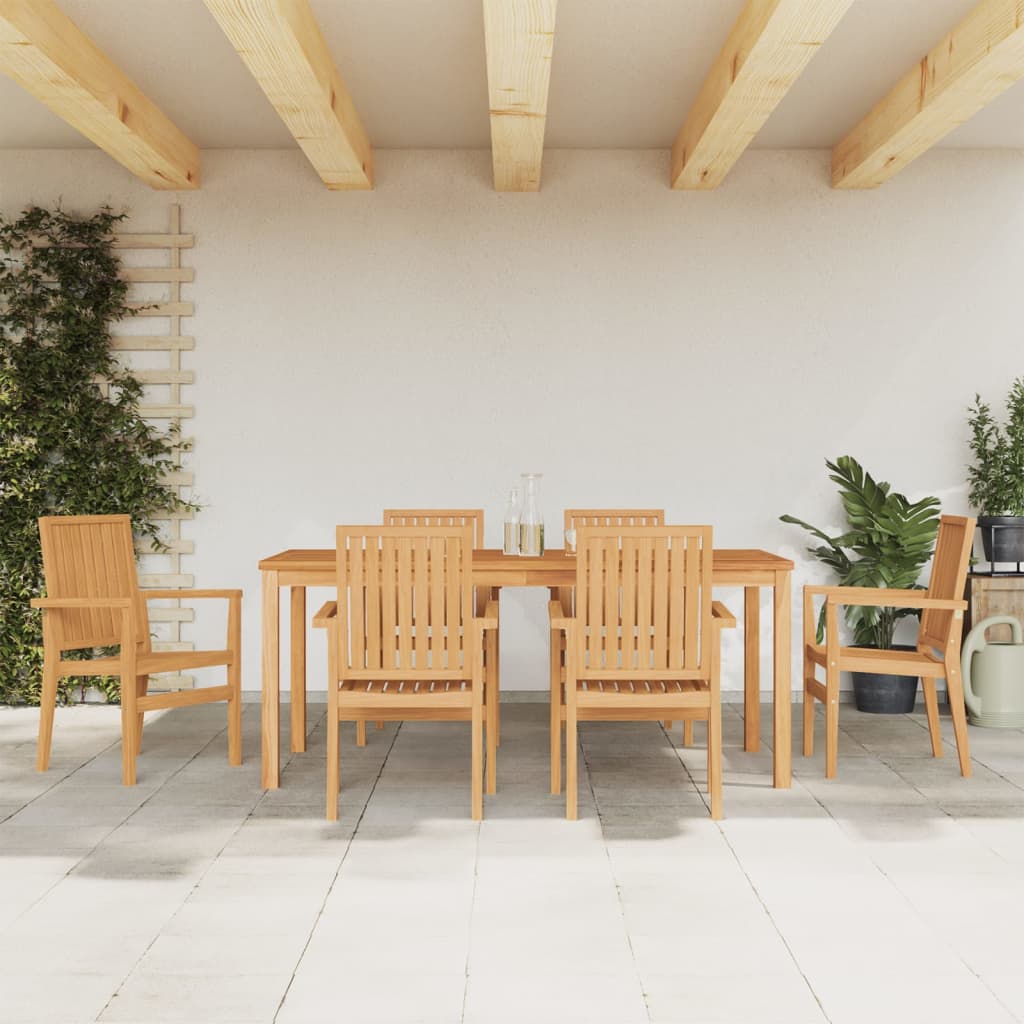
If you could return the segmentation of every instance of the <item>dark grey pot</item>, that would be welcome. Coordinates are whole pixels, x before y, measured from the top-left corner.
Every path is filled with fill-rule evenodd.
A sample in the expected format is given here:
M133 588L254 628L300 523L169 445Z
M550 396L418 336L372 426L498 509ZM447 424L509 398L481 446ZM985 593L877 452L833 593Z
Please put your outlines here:
M977 521L981 532L985 559L991 563L1024 563L1024 517L1012 516L980 516Z
M912 677L889 674L862 672L852 672L855 705L858 711L874 714L904 714L912 712L915 706L918 682L917 677ZM915 650L915 646L898 644L892 648L898 650Z

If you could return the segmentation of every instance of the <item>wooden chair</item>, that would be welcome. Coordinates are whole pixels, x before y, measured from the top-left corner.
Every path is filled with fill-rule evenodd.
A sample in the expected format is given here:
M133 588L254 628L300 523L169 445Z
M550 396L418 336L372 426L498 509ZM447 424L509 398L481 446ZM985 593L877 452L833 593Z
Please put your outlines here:
M560 751L560 736L553 734L561 722L564 726L564 714L559 709L562 702L562 688L565 678L565 636L561 631L552 629L550 639L550 674L552 749L551 760L551 794L556 795L561 792L561 756L556 754L556 749ZM664 509L566 509L564 513L564 531L574 530L586 526L663 526L665 522ZM573 599L573 588L551 588L551 598L561 602L565 616L572 616L574 610ZM669 721L665 726L672 727Z
M719 654L721 628L735 625L735 620L721 603L711 601L712 529L706 526L634 527L580 527L577 538L576 614L568 616L559 600L549 602L551 629L564 632L567 638L566 679L558 713L566 721L566 812L569 819L577 818L577 722L587 720L651 720L699 718L708 720L708 785L713 819L721 818L721 714ZM552 757L559 755L560 721L552 729Z
M31 601L33 607L42 609L44 660L37 766L40 771L48 769L58 682L61 677L118 676L121 681L122 736L122 772L124 785L136 784L136 758L141 745L143 718L146 711L220 701L227 701L229 764L241 765L241 590L139 590L131 523L128 515L43 517L39 523L47 597ZM153 652L146 602L159 599L198 599L221 598L228 600L227 650ZM227 666L227 685L148 695L149 674L196 669L214 666ZM115 646L121 648L116 655L88 660L63 660L62 651Z
M459 526L468 525L473 528L473 543L475 549L483 549L485 545L484 510L480 509L385 509L383 515L384 526ZM500 746L500 690L499 665L500 661L499 642L500 630L494 629L487 632L484 655L485 675L485 686L494 693L493 703L496 717L495 732L496 743ZM495 608L499 608L500 588L489 588L485 591L475 591L475 607L477 616L483 616L490 602L495 602ZM365 723L357 723L357 743L365 744ZM377 729L383 728L383 722L377 722Z
M963 598L976 521L966 517L941 516L930 582L927 590L906 590L807 585L804 589L804 655L803 748L805 757L813 755L814 727L814 699L824 702L826 714L826 778L834 778L837 769L840 673L844 671L880 672L921 678L934 757L943 756L935 679L945 677L962 775L968 778L971 769L960 666L960 648L965 602ZM842 647L839 638L839 608L850 605L922 609L922 613L915 652ZM825 598L826 633L824 645L816 643L815 597ZM824 685L815 678L818 665L824 668L826 677Z
M342 527L337 528L338 601L326 604L314 619L314 625L329 628L328 688L327 819L337 820L339 788L339 721L420 719L472 722L471 805L473 820L482 819L484 778L483 741L485 714L493 727L494 705L485 703L483 655L486 632L497 629L497 608L492 606L484 616L474 616L472 577L473 532L470 526ZM496 790L496 747L494 727L487 729L486 787L489 794Z

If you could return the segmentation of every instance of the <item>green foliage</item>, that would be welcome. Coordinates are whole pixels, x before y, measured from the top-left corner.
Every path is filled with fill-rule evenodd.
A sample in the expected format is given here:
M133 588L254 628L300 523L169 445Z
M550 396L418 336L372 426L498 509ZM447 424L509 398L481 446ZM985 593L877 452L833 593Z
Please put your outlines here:
M1004 426L993 417L990 406L977 394L969 412L968 424L971 430L969 446L975 462L968 468L969 500L985 516L1024 516L1024 377L1019 377L1011 384L1006 403L1008 417Z
M807 550L834 571L842 586L907 589L919 589L918 579L922 569L932 556L938 528L939 500L932 496L912 503L902 494L891 491L889 483L875 481L852 457L842 456L834 463L826 460L831 480L838 484L849 527L848 531L834 538L790 514L780 517L782 521L801 526L824 544ZM849 606L846 610L847 621L853 632L855 644L888 649L892 648L896 624L900 618L918 614L915 610ZM824 620L822 615L818 625L819 642L823 638Z
M0 219L0 703L37 703L41 681L41 623L28 602L44 590L37 518L42 515L129 513L139 534L159 542L157 518L161 512L189 507L161 478L172 468L177 436L156 431L139 413L143 385L117 362L110 347L110 324L131 314L112 241L114 226L123 218L107 209L82 220L62 211L31 207L15 220ZM116 700L116 680L105 680L100 688ZM105 397L97 381L109 381L109 395ZM60 698L67 701L70 691L65 685Z

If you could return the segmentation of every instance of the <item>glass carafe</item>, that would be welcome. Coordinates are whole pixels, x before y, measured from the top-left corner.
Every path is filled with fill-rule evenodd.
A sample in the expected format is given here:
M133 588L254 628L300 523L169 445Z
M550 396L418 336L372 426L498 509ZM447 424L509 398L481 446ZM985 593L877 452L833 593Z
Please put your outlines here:
M520 516L520 533L519 554L525 556L538 556L544 553L544 527L539 498L539 484L542 474L522 474L523 484L522 488L523 500Z
M507 555L519 555L520 534L521 510L522 503L520 487L515 487L510 491L506 510L504 524L503 553Z

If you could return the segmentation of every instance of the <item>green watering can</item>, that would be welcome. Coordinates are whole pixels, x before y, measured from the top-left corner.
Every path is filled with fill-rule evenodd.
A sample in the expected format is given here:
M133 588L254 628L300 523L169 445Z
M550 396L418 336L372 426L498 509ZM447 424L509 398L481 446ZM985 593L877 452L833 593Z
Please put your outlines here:
M969 633L962 651L962 674L965 700L969 720L973 725L998 728L1024 728L1024 630L1017 619L1006 616L994 616L981 620ZM987 629L997 625L1009 625L1012 632L1012 640L1008 642L989 642L985 635Z

